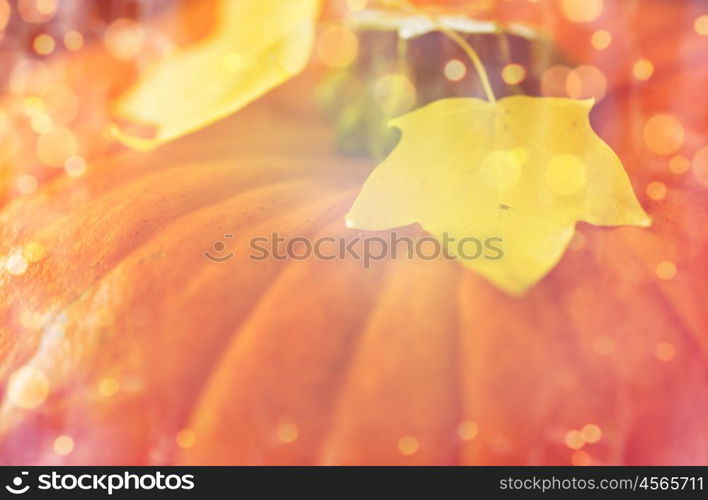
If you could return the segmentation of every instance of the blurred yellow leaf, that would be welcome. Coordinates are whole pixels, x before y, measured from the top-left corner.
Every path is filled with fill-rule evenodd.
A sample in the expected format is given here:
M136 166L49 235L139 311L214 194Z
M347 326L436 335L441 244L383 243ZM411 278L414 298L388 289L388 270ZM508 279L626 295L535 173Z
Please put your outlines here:
M320 0L222 0L219 24L209 38L187 49L171 55L141 77L138 83L118 99L113 110L116 121L113 131L118 139L132 148L145 150L199 129L236 111L301 71L309 59L313 42L315 21L319 11Z
M512 96L493 103L471 98L444 99L393 120L391 124L402 130L402 139L390 156L370 175L347 217L348 226L366 230L381 230L417 223L443 243L449 255L454 256L507 293L518 296L541 279L558 263L573 235L576 222L581 221L604 226L633 225L647 227L652 221L638 203L619 158L593 131L588 117L593 101ZM481 256L476 244L463 238L474 238L482 243ZM503 257L485 245L503 250Z

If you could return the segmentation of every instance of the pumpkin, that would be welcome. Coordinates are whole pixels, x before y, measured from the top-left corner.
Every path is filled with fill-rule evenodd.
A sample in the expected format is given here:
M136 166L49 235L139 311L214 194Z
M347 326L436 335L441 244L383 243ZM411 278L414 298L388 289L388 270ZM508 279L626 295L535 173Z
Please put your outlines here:
M550 275L521 299L509 297L457 263L445 260L385 259L365 270L357 260L249 260L249 240L276 232L283 237L357 237L343 219L372 167L368 160L341 157L332 152L333 127L316 112L312 102L320 72L316 67L231 117L149 153L122 151L95 160L81 180L60 175L33 195L16 200L0 212L0 376L4 389L0 412L0 456L5 464L680 464L705 464L708 459L708 407L706 354L708 343L706 235L701 232L708 222L704 183L698 175L668 171L669 158L647 150L647 122L659 112L679 116L686 135L678 151L687 157L704 145L708 121L699 82L706 79L707 64L658 66L652 85L614 85L596 113L597 130L620 154L643 204L655 220L651 229L581 227L572 248ZM643 1L636 20L652 19L657 11L673 30L663 33L661 55L682 43L689 49L671 55L698 62L700 41L689 29L684 8L667 9L662 1ZM205 258L205 252L235 255L220 265ZM656 196L653 183L664 185L664 196Z

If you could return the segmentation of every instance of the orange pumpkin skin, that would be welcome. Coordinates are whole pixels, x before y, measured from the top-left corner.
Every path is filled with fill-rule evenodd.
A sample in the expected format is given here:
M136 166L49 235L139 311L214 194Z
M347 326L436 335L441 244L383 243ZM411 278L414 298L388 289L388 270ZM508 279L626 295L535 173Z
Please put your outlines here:
M586 244L568 252L552 274L521 300L508 298L452 261L385 261L365 271L357 261L256 262L246 259L249 238L278 232L285 236L356 235L344 228L343 217L372 165L331 155L329 126L309 110L312 81L304 76L231 118L150 154L125 153L95 163L82 181L59 178L38 193L14 203L0 213L0 256L38 241L47 254L20 276L0 273L0 378L5 388L0 414L0 459L7 464L563 464L586 460L565 444L566 432L593 423L602 428L602 439L582 449L595 464L704 464L708 462L707 326L706 239L701 230L708 222L704 188L693 177L664 174L666 161L643 150L640 137L646 117L663 110L688 117L686 155L706 133L705 112L668 89L683 88L705 75L705 65L662 75L662 83L641 89L619 105L611 99L597 109L598 130L617 150L655 223L652 229L579 227ZM8 377L26 364L42 371L50 385L46 399L32 411L15 407L7 394ZM225 264L210 263L202 254L229 233L236 256ZM666 199L655 203L643 196L647 182L661 178L670 188ZM58 435L71 435L76 447L68 456L57 455L52 444ZM654 271L661 261L675 262L679 273L669 281L658 280ZM664 342L673 345L676 356L665 362L656 358L656 348ZM110 377L120 384L116 394L101 394L101 382ZM196 438L193 444L176 438L181 429L190 429ZM480 432L473 437L466 422L474 422ZM27 321L36 312L44 321Z

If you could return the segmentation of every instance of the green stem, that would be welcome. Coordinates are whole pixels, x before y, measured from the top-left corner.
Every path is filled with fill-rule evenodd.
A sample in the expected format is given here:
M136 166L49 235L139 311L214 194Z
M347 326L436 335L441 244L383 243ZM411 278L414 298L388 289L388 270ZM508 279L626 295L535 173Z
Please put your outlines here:
M472 62L479 76L483 89L488 100L492 104L496 103L496 98L491 86L487 73L480 58L475 50L456 32L442 25L433 16L428 16L436 25L437 29L442 32L458 44Z
M424 15L433 23L436 29L444 34L458 45L465 53L472 63L479 77L482 87L487 98L492 104L496 103L496 98L491 86L489 78L480 57L477 53L466 40L453 30L448 28L441 23L437 17L427 12L412 4L407 0L384 0L382 4L386 5L395 4L411 12Z

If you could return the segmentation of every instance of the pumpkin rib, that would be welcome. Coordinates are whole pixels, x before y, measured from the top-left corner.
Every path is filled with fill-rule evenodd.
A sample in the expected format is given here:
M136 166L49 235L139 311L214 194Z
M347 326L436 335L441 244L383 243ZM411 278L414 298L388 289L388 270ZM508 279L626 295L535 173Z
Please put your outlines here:
M258 309L263 301L267 298L266 292L264 292L251 304L248 310L243 316L232 328L232 333L226 337L226 342L219 347L220 354L212 362L208 374L204 377L204 381L201 386L197 391L193 399L195 408L200 408L201 406L198 402L203 399L210 386L215 383L219 383L217 376L223 365L227 364L229 352L237 348L235 344L243 341L241 332L246 329L253 316L257 313ZM269 291L272 288L278 286L278 282L292 267L297 261L287 261L267 284L264 289ZM329 222L324 222L322 226L327 226L334 220L340 219L343 217L342 213L335 213ZM188 414L184 420L187 425L198 417L193 414ZM307 235L303 234L301 236L311 237L321 229L315 228L310 228ZM351 198L356 194L356 189L351 189ZM341 194L337 193L336 198L342 198ZM336 226L342 226L340 221Z
M108 271L109 272L117 266L130 253L138 251L140 247L150 243L149 242L154 233L145 233L137 245L124 252L115 256L116 261L108 265L104 264L102 268L105 273L96 274L93 278L92 282L85 285L82 290L76 290L77 280L72 280L69 287L58 285L64 295L71 293L74 298L68 297L63 303L54 306L55 311L63 309L70 305L81 296L96 283L100 282ZM16 289L12 286L9 291L14 293L16 299L6 300L3 311L5 315L11 314L13 307L13 303L25 302L18 299L18 297L26 296L32 293L32 288L28 293L23 289ZM6 363L2 365L0 373L0 381L5 380L8 372L12 367L13 363ZM61 227L52 226L44 231L50 234L58 232L64 232ZM69 225L82 225L76 222L75 214L72 212L67 221ZM195 207L185 207L181 212L182 216L189 213L194 213ZM165 229L165 223L154 224L155 232L159 232ZM247 188L246 191L227 196L227 200L235 198L251 191ZM169 217L169 225L178 223L181 217ZM81 208L87 212L93 210L93 204L88 205ZM202 208L218 204L220 200L211 200L214 202L201 207ZM274 189L269 186L265 188L260 186L252 189L255 190ZM299 184L306 184L307 180L299 180ZM47 261L38 264L41 266L47 265ZM282 184L286 185L287 181L283 181ZM27 342L22 345L28 347ZM43 241L46 238L38 238ZM51 315L56 316L57 312Z
M69 311L71 317L83 317L87 314L81 313L80 309L86 309L89 317L95 310L100 310L100 307L95 307L91 304L90 297L85 297L83 302L75 306L76 311L74 312ZM312 199L307 201L312 204L320 206L327 203L320 200ZM81 331L73 332L73 335L80 339L82 335ZM122 265L113 270L114 274L118 273L122 273L121 269ZM268 193L272 197L272 192L264 187L264 193ZM204 263L204 267L215 266L212 264ZM136 260L136 255L132 253L131 259ZM106 279L104 279L99 286L102 284L107 284ZM90 330L92 326L89 324L85 327ZM199 258L203 260L203 257ZM96 361L100 363L100 360Z
M356 343L351 350L351 354L341 376L341 381L339 385L340 392L347 384L349 378L353 376L354 366L357 355L357 350L361 348L361 342L371 321L377 310L382 308L381 296L385 293L379 290L375 299L371 302L370 306L365 315L365 319L358 325L358 332L356 335ZM338 412L341 411L342 402L342 394L334 396L329 415L329 425L327 429L322 432L322 436L317 446L318 450L317 455L322 458L317 462L320 464L333 465L338 465L333 453L328 450L329 442L336 434L336 428L335 428ZM387 267L379 281L385 282L386 275L392 273Z
M232 167L230 163L223 162L221 163L203 165L197 169L191 164L181 164L165 169L141 171L119 183L112 183L109 188L97 195L92 196L90 204L94 207L101 204L108 205L115 199L132 199L128 194L141 191L141 186L148 185L158 178L164 178L172 180L169 184L174 184L173 178L183 180L186 174L201 176L209 176L208 172L224 173L225 180L230 180L233 185L242 188L246 188L251 184L265 181L260 176L271 176L276 177L283 173L274 171L264 171L260 169L250 169L242 172ZM47 221L42 224L45 230L53 230L52 225L64 222L68 224L74 223L71 217L75 216L71 206L67 206L66 211L62 211L57 220ZM214 202L219 200L217 193L213 192L213 184L224 190L224 195L232 194L218 183L211 183L204 191L208 191L212 197L203 201ZM32 213L42 214L47 212L54 213L40 206L35 206L30 209ZM241 176L250 176L250 181L246 178L245 186L241 186ZM28 232L33 229L23 224L19 229ZM17 214L13 214L11 210L8 217L12 220L17 218ZM15 240L30 236L26 235L13 235ZM296 177L297 173L284 171L286 175ZM103 171L95 173L95 177L100 177ZM9 223L8 227L18 226ZM8 241L7 235L2 241ZM66 194L59 199L66 199ZM198 182L192 185L201 186ZM189 209L186 205L183 209ZM34 218L30 218L31 223Z
M99 170L89 170L84 178L80 181L65 175L55 177L41 188L33 197L17 198L7 205L0 214L0 218L4 223L0 225L3 237L1 241L11 238L22 238L24 234L33 232L35 228L47 226L73 208L72 203L80 203L87 194L86 183L90 186L91 194L96 197L112 192L146 172L154 170L147 159L127 153L110 158ZM24 223L20 227L12 222L20 219ZM185 166L177 164L173 166L177 170ZM6 233L10 229L16 232ZM126 157L129 161L124 161Z
M114 198L119 197L115 193L122 189L127 192L132 192L130 191L136 189L132 183L128 183L128 185L124 184L119 184L111 185L111 189L108 192L104 193L104 196L100 196L92 200L91 204L85 207L83 211L86 212L91 212L95 208L97 203L104 202L107 196L111 196L111 193ZM190 167L189 165L185 166L179 165L173 169L163 169L160 171L153 174L148 174L154 176L169 176L176 175L179 171L179 169L189 169ZM78 224L73 220L75 216L73 210L59 219L62 220L68 225L72 225L76 227ZM62 231L58 230L56 225L51 225L51 223L49 227L45 228L45 232L50 232L48 233L57 232L61 233ZM265 174L250 173L251 176L257 178L253 182L255 185L258 175L275 175L271 173ZM138 180L133 182L145 182L145 179L138 178ZM216 168L218 170L223 170L223 167L217 165ZM112 163L107 167L101 171L109 170ZM55 224L62 224L61 220L60 222L55 222ZM27 225L22 223L21 227L25 227ZM210 198L209 202L214 202L214 200ZM40 209L39 213L44 213L44 211ZM282 168L277 168L274 170L279 170ZM10 287L10 291L13 291L12 287ZM31 273L34 269L31 269L30 272ZM281 162L282 165L286 162ZM277 167L281 167L278 164ZM285 170L287 174L287 169L285 169ZM210 190L210 187L206 188ZM30 220L34 220L31 217ZM4 241L8 241L5 238ZM203 168L199 170L204 170ZM292 176L294 174L291 172ZM238 182L235 184L238 185ZM321 169L322 167L318 168ZM209 165L206 166L209 167ZM121 160L124 161L126 160ZM272 170L274 169L269 169ZM207 192L209 191L204 191ZM30 198L33 199L35 198ZM133 239L135 238L130 238Z
M227 335L223 335L225 342L220 344L217 350L222 352L215 359L211 361L209 371L191 399L194 403L193 405L196 409L200 407L199 401L204 397L204 394L215 381L215 375L221 367L230 350L234 348L234 344L242 341L242 336L241 332L250 319L256 312L260 304L266 297L272 287L277 286L278 282L287 271L294 263L290 261L283 264L276 274L266 283L262 287L264 291L249 305L248 309L236 323L230 328L231 334ZM184 418L185 428L195 418L194 415L187 414ZM332 218L340 218L341 214L337 214ZM332 197L339 198L340 194L338 193Z
M480 287L468 279L461 297L470 296L477 298L472 302L466 301L464 312L468 318L484 317L486 327L478 334L473 334L472 319L468 319L468 332L461 355L469 360L462 378L465 382L466 407L472 412L468 419L478 422L480 436L465 445L462 463L477 464L521 465L526 462L509 462L509 456L519 456L521 449L532 449L545 457L544 463L567 463L566 458L561 459L557 454L562 451L558 437L549 435L544 423L550 420L558 422L559 416L571 410L553 406L542 398L568 390L563 388L564 371L560 369L553 370L552 366L565 363L567 359L583 361L575 338L568 334L572 327L561 327L562 323L553 321L560 304L550 307L554 302L548 298L548 291L554 288L548 277L520 303L513 305L514 315L494 313L490 305L500 300L494 293L474 294L474 290ZM484 401L503 390L506 395L504 406L491 413L476 401ZM523 419L524 425L519 428L512 425L506 420ZM541 365L528 364L537 357ZM516 357L518 351L524 352L526 356ZM565 366L565 373L573 373ZM478 372L487 376L477 377ZM530 455L531 463L536 463Z
M288 322L281 317L293 313L288 311L289 303L281 304L282 297L279 291L283 289L289 290L290 283L299 281L299 277L332 264L325 261L312 260L304 262L294 262L281 274L269 293L260 303L240 329L238 337L225 353L202 397L201 404L197 405L195 414L191 418L192 426L206 443L204 448L182 453L177 463L201 463L201 453L209 453L211 463L266 463L281 464L294 462L299 463L315 463L317 444L306 439L305 443L300 439L290 446L292 451L282 450L288 456L295 454L299 459L276 458L280 450L269 448L264 435L262 452L274 456L246 457L249 440L258 439L266 430L250 427L248 421L238 424L238 418L247 418L242 412L271 411L267 407L259 410L264 400L255 400L250 407L248 401L254 396L249 393L251 386L259 383L243 372L246 370L261 378L267 375L269 365L262 366L249 350L264 349L271 351L283 343L283 339L268 343L264 338L275 334L268 323L275 322ZM229 397L236 397L243 391L239 408L228 406L222 410L232 413L238 410L240 416L220 416L214 423L214 415L220 415L224 400L221 396L224 380L231 380L228 389ZM300 426L309 425L311 421L318 421L317 436L318 440L322 431L321 421L327 421L329 403L308 417L297 422ZM357 313L355 318L343 324L351 331L344 336L350 342L356 342L359 336L356 324L363 316ZM324 272L321 278L325 281L308 295L309 300L316 302L331 275ZM344 227L340 221L330 225L329 229L321 231L319 235L335 235ZM279 335L295 335L299 324L280 331ZM350 270L359 271L358 263L350 261L336 264L345 266ZM269 399L281 398L279 387L271 387ZM360 279L380 281L380 277L376 275L359 276L353 275ZM309 326L301 333L329 332ZM306 344L293 344L293 350L302 349L309 353L309 349ZM340 379L339 366L347 364L346 359L340 359L337 364L336 378ZM327 325L336 324L342 320L328 315ZM260 426L274 418L263 415L259 422ZM310 365L297 366L298 371L307 373ZM334 388L326 390L328 394L337 391L338 383L332 382ZM351 349L336 348L348 357ZM228 435L218 431L222 426L230 429ZM348 204L337 214L337 218L343 217ZM302 392L302 398L315 396L310 392ZM305 450L300 452L291 446L305 446ZM278 317L270 313L272 308L279 311ZM270 356L266 356L265 363L274 363ZM324 397L323 391L318 391L318 400ZM285 369L281 367L274 375ZM294 384L291 376L288 383ZM332 292L326 286L327 294Z
M200 401L201 395L212 382L210 373L212 373L216 370L220 363L219 359L223 358L224 354L234 342L238 342L241 335L238 332L242 329L241 325L247 322L270 289L280 278L285 271L292 263L286 262L270 281L262 284L262 288L264 292L259 294L252 302L244 312L236 323L237 327L230 327L229 331L234 332L228 335L222 334L227 344L221 343L215 351L223 351L215 360L210 361L211 366L208 373L204 378L204 380L196 391L192 399L185 401ZM328 203L318 199L319 200L307 200L314 204ZM187 415L184 421L189 421L192 417ZM333 197L337 198L341 195L337 193Z
M387 264L391 269L379 299L379 307L373 311L362 332L362 337L336 404L336 412L329 438L323 453L337 464L367 463L384 465L426 463L451 463L455 454L454 428L457 415L454 378L455 323L454 310L455 284L460 276L458 264L445 261L429 262L400 260ZM429 283L440 283L438 296L421 305L421 295L402 293L412 279L415 283L417 277ZM420 448L409 455L398 450L399 443L407 434L416 439ZM389 324L393 319L385 313L393 307L402 314L394 326ZM408 379L399 378L400 372L409 373ZM430 312L447 309L449 314ZM435 403L431 399L443 399ZM432 318L446 318L437 321Z
M218 205L237 202L238 198L262 191L272 196L274 188L277 192L278 185L282 185L282 191L292 190L293 182L284 181L273 185L263 186L259 186L240 192L231 195L210 205L200 207L199 209L184 213L180 217L172 219L168 225L162 225L151 237L147 238L138 246L133 249L132 252L121 258L113 265L107 269L107 273L114 273L120 271L120 267L124 263L126 259L143 249L154 241L154 238L164 232L168 232L171 225L179 223L183 217L187 217L193 215L201 210L205 210L214 207L218 208ZM83 291L78 292L61 307L58 309L65 309L72 306L76 302L86 295L92 289L105 279L106 275L101 275ZM309 180L299 180L295 184L307 185Z
M256 306L252 308L247 318L243 320L238 328L239 334L232 337L232 341L221 357L220 362L212 369L212 376L201 392L202 403L195 406L196 411L189 420L198 428L202 419L210 417L202 415L202 408L210 408L210 404L203 401L209 401L213 392L218 388L224 371L229 371L229 367L235 365L229 359L235 356L239 356L247 339L254 336L259 337L265 334L259 326L262 317L271 305L272 297L276 292L272 291L286 286L282 283L287 283L292 280L291 275L305 272L302 270L317 266L319 261L313 260L305 262L288 262L273 284L269 295L263 297ZM341 220L346 210L346 206L332 218L338 222L328 224L326 230L319 230L315 237L335 235L343 226ZM347 336L356 339L359 335L351 333ZM346 198L351 199L356 193L352 191ZM326 412L321 412L320 416L324 417ZM238 447L232 453L238 453ZM316 449L316 444L310 447Z

